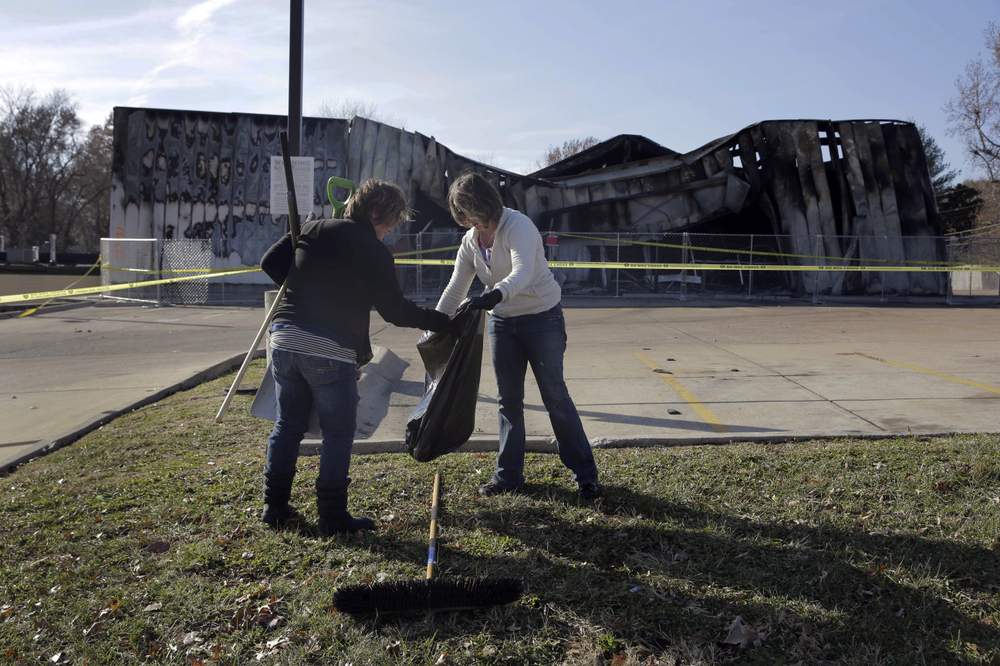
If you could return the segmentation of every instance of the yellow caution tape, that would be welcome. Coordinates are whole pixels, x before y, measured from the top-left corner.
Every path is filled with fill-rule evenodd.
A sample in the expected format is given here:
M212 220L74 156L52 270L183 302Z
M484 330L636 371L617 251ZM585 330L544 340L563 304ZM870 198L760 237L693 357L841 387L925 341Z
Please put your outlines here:
M1000 266L968 264L943 266L860 266L760 264L634 262L605 262L551 261L547 264L553 268L576 269L634 270L711 271L868 272L1000 272ZM257 272L261 270L258 266L233 270L212 270L210 274L204 274L103 286L78 288L0 296L0 305L50 299L59 297L80 296L168 284L191 280L198 280ZM416 259L396 258L395 263L401 266L452 266L455 262L451 259Z
M18 315L18 318L28 317L37 312L50 303L55 298L50 298L35 306L28 308ZM91 265L85 273L65 287L63 289L70 289L87 277L92 272L100 265L100 259Z
M750 271L794 271L798 272L811 271L840 272L948 272L959 271L1000 272L1000 266L976 265L924 266L857 266L761 264L695 263L616 262L549 261L548 265L553 268L582 269L656 270L698 271L707 270ZM454 265L454 260L429 260L397 259L395 263L399 265L424 265L447 266Z
M132 282L106 286L86 287L0 296L0 305L11 303L18 303L62 297L90 295L108 292L154 286L190 280L203 280L208 278L204 275L187 276L138 282ZM242 274L259 271L259 268L243 268L245 269L223 271L214 273L211 277L217 277Z
M128 267L121 267L110 264L100 264L101 271L111 272L121 272L145 274L199 273L210 276L232 270L231 268L214 269L210 268L162 269L147 269ZM430 254L447 251L457 250L460 246L459 245L445 247L410 251L394 254L393 257L404 257L416 255ZM245 268L249 270L260 270L260 266L246 266Z
M456 250L461 246L459 245L430 249L424 249L397 253L392 256L397 257L402 257L416 255L436 253L446 251Z
M641 241L603 237L591 236L566 232L554 232L557 237L573 238L593 241L597 242L674 249L693 250L708 252L757 256L786 257L827 260L832 261L867 261L873 263L890 262L895 260L874 258L864 259L860 258L788 253L772 251L726 248L647 241ZM957 265L946 261L914 260L910 262L904 262L903 265L936 265L940 266ZM764 239L769 237L761 235ZM873 240L881 240L877 238Z
M200 268L178 269L146 269L126 267L119 267L109 264L101 264L101 270L108 272L123 272L145 274L197 273L201 273L204 277L233 270L231 267L225 268ZM250 270L260 270L260 266L244 266L240 268Z

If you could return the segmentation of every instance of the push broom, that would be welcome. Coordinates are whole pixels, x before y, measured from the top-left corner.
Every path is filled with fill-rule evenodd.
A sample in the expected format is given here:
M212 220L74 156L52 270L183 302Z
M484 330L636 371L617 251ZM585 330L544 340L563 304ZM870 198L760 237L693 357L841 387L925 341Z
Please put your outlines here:
M351 615L384 615L416 613L430 611L451 611L484 608L512 603L522 595L522 581L512 578L460 578L449 580L442 580L434 578L437 561L437 540L441 477L440 472L435 472L433 485L429 543L426 576L424 580L406 581L393 581L349 586L338 589L334 594L333 605L336 610Z

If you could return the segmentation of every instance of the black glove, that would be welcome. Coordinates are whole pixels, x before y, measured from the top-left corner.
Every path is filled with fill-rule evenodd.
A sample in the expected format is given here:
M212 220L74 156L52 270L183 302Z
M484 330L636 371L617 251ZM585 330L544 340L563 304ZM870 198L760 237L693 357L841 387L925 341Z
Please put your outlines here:
M479 296L469 299L459 310L460 313L468 310L491 310L502 301L503 296L501 291L496 288Z
M434 332L438 332L446 330L451 326L451 320L447 315L438 311L428 309L429 318L426 329Z

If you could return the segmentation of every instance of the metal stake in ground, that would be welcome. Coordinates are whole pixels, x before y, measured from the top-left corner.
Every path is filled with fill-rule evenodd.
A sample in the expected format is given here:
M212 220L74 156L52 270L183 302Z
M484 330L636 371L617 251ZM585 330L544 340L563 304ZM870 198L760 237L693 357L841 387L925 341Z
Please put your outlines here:
M287 278L282 284L256 335L232 384L215 418L216 423L220 423L245 374L254 354L261 342L278 307L281 303L286 290ZM299 236L300 228L291 162L288 144L288 133L283 131L280 135L283 163L287 188L289 218L288 222L293 254Z
M522 595L522 583L520 579L504 578L471 578L447 580L433 579L437 558L438 515L440 495L440 472L436 472L433 486L429 543L426 578L418 581L399 581L358 585L341 588L334 593L333 605L338 611L353 615L378 615L416 613L430 611L450 611L483 608L511 603L517 600Z

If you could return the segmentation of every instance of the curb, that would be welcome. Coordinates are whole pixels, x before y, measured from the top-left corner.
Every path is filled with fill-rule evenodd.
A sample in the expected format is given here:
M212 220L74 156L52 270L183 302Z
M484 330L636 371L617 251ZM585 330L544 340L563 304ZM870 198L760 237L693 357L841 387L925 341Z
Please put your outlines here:
M93 431L122 415L144 406L161 400L174 393L192 388L204 382L221 376L238 368L246 356L245 352L241 352L160 390L117 410L103 414L99 417L68 433L50 441L40 441L34 450L0 466L0 477L8 475L18 467L34 459L48 454L72 443L88 433ZM264 357L264 349L259 349L254 352L255 359Z
M665 448L685 446L718 446L742 443L776 444L807 441L832 441L844 439L869 440L873 441L909 437L939 437L978 433L951 431L919 432L906 432L860 433L791 433L784 435L712 436L704 437L644 437L622 438L594 438L589 441L593 449L642 448ZM395 438L354 441L352 453L356 455L366 455L392 453L407 453L404 440ZM497 438L477 436L462 445L455 453L493 453L497 451L498 443ZM526 452L558 454L555 437L526 437ZM322 444L320 440L303 440L300 451L301 455L319 455Z

